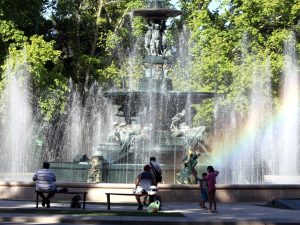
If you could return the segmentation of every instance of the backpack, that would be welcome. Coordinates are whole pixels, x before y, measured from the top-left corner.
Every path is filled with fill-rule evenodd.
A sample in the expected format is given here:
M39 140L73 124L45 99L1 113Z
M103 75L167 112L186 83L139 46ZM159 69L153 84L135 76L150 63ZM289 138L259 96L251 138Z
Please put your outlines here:
M150 164L152 169L155 177L156 182L159 183L157 182L162 182L162 176L160 172L158 172L152 164L151 162Z

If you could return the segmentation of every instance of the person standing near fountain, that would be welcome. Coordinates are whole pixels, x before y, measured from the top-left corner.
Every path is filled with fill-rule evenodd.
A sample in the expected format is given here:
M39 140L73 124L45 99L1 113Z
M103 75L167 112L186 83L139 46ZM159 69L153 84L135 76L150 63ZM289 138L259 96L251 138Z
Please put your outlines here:
M215 185L216 183L216 177L218 176L219 172L220 171L215 171L213 167L208 165L207 170L208 173L206 177L208 184L208 196L209 206L208 213L215 213L217 212L216 207L216 201L215 197L216 189ZM212 204L214 208L212 211Z
M54 196L55 194L56 189L56 185L55 180L56 182L56 176L53 171L49 170L50 164L49 162L44 162L43 164L43 168L41 169L36 170L34 175L33 177L33 181L36 181L36 191L42 191L37 193L42 199L42 205L44 208L47 203L47 208L51 207L50 206L50 198ZM49 192L49 193L46 198L43 192Z
M162 182L162 171L160 166L158 162L156 162L156 157L150 157L150 160L151 172L154 176L156 181L156 183Z

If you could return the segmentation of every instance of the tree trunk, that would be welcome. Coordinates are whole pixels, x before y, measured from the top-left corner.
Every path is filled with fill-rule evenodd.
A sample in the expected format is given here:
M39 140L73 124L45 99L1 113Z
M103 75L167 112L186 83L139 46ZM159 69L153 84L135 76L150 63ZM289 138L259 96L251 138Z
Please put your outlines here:
M99 0L98 11L97 9L96 20L96 26L95 28L93 37L91 47L91 51L90 56L94 56L95 54L97 43L99 32L97 20L101 17L101 14L103 6L103 0ZM92 65L88 64L85 75L84 92L85 94L88 91L89 85L90 76L91 66Z

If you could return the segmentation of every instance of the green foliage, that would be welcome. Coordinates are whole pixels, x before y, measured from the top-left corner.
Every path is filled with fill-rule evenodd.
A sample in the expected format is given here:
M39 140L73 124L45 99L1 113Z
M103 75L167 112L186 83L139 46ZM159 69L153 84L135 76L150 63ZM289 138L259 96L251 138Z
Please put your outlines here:
M212 123L214 104L213 100L209 99L206 100L205 99L201 105L194 105L193 107L196 109L197 113L193 119L193 123L196 127L197 126L200 124L204 126L208 126L209 127Z
M24 32L19 30L15 28L14 24L10 21L2 20L0 20L0 32L1 36L0 37L2 42L7 42L12 41L18 44L22 43L28 39L26 38L28 37L24 36Z
M270 1L266 0L244 0L246 1L234 0L220 1L220 5L212 12L209 7L213 1L209 0L197 0L195 1L180 1L184 12L183 18L191 31L193 63L190 67L190 74L192 74L192 90L196 90L200 91L204 90L211 91L226 97L224 101L238 101L238 107L242 111L246 109L249 103L243 96L247 95L250 91L253 77L253 68L269 63L272 76L272 84L274 97L278 95L280 84L280 78L283 67L283 48L284 44L291 32L296 32L297 44L299 50L299 20L300 6L299 1L293 0L289 1L281 0ZM198 118L207 117L211 111L209 108L210 104L205 103L201 106L197 107L199 113Z
M60 0L56 1L48 0L1 0L0 5L0 64L3 65L5 60L8 56L16 63L24 62L32 74L33 88L39 99L39 105L46 120L51 120L59 111L63 111L65 107L65 96L68 91L68 79L72 80L77 89L81 90L84 95L89 86L95 81L99 82L106 90L113 86L122 87L124 81L130 80L132 87L137 86L137 81L142 75L143 70L140 64L144 51L142 38L146 30L145 21L139 17L132 18L130 14L132 10L143 6L144 0ZM184 15L172 21L167 34L171 45L179 45L179 29L183 29L184 24L192 32L189 45L193 49L189 53L187 62L184 57L180 58L174 69L169 75L172 79L177 90L188 91L206 91L213 92L224 97L224 104L238 99L238 108L245 111L249 103L244 96L251 91L251 84L253 77L253 67L263 70L262 66L269 65L272 80L273 96L278 95L283 64L283 47L285 41L292 31L295 33L298 51L300 51L299 39L300 35L300 27L298 22L300 18L300 5L298 0L287 1L283 0L221 0L215 10L210 10L213 0L178 0ZM206 101L200 106L195 106L198 112L194 122L210 124L213 105L211 101ZM173 48L173 54L178 54ZM5 64L2 68L9 66Z
M7 35L2 37L8 37L4 41L8 40L13 41L9 46L9 57L6 62L2 67L4 70L11 68L19 69L21 67L31 73L32 81L32 89L39 99L39 103L38 103L45 120L49 120L57 111L64 110L65 104L65 94L68 90L66 78L62 76L61 72L62 66L59 61L60 51L54 49L55 42L53 41L48 42L44 40L43 36L38 36L36 35L32 36L28 40L19 30L11 29L5 34L11 34L11 38ZM13 28L13 24L9 23L8 24ZM3 79L2 83L6 81Z

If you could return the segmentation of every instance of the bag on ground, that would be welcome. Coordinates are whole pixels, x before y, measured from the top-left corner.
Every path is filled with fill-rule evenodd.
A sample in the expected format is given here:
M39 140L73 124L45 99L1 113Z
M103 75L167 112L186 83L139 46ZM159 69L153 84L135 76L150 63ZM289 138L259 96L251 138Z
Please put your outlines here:
M153 202L148 206L147 211L149 213L155 213L159 211L160 203L158 200Z

